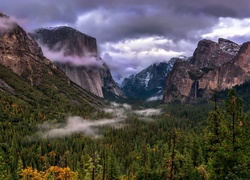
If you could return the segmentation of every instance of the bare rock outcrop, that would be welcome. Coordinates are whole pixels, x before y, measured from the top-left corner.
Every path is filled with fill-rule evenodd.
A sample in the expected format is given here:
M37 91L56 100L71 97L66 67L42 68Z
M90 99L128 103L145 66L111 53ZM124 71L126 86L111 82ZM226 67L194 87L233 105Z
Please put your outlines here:
M233 86L242 84L246 81L250 79L250 43L248 42L241 45L241 46L231 41L224 39L219 39L218 43L208 40L201 40L198 45L190 61L177 61L174 65L173 71L168 75L166 82L166 87L163 98L165 102L170 102L175 101L186 102L195 101L199 98L204 98L206 99L211 97L213 91L218 91L233 87Z
M92 37L82 33L70 27L63 26L61 27L43 29L39 29L31 35L43 46L47 48L53 53L61 53L61 56L59 55L50 58L71 80L80 86L84 89L100 97L104 97L104 91L110 94L120 97L125 97L123 93L113 79L111 75L110 71L108 67L100 57L98 57L98 52L97 48L96 39Z
M35 84L39 84L42 79L41 74L46 73L52 74L52 69L57 69L55 65L51 63L51 61L44 57L41 49L38 45L36 41L30 36L16 23L7 16L1 15L0 20L6 25L4 29L2 27L0 30L0 64L1 64L9 68L16 74L26 80L32 85Z

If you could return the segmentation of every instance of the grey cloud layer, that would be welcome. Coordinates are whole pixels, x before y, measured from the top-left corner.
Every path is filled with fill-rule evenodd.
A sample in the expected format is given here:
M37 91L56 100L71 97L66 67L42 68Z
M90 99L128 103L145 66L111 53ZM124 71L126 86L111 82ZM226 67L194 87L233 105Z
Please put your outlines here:
M160 0L156 1L146 0L126 0L122 1L112 0L103 1L101 0L89 1L75 0L71 1L65 0L55 0L51 1L47 0L40 1L34 0L18 1L20 0L2 0L1 6L1 10L8 15L21 19L27 19L33 23L27 24L27 28L35 28L35 26L47 26L55 24L68 24L74 26L77 21L79 16L94 12L93 16L100 16L99 21L90 16L86 21L79 24L78 29L98 37L100 41L114 41L129 38L137 38L138 36L149 35L167 36L173 39L187 38L188 34L200 29L209 28L212 24L216 22L218 17L237 17L241 18L250 16L250 12L248 8L250 5L250 1L246 0L241 0L240 2L233 0L225 0L221 1L213 0L208 1L206 0L174 0Z
M143 13L139 13L127 11L109 11L105 9L98 9L93 11L86 15L82 15L82 20L80 17L77 24L77 29L83 29L87 33L98 38L100 42L111 41L118 41L129 38L131 39L138 38L155 35L160 36L164 36L176 40L187 38L194 31L212 26L216 20L213 18L209 18L202 15L198 18L191 14L189 16L181 14L176 14L172 11L165 11L161 9L157 10L145 9Z

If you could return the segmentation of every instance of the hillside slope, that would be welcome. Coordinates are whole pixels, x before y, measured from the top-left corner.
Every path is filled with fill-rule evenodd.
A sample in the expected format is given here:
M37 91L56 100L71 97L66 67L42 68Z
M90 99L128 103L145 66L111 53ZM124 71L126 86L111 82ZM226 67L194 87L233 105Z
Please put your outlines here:
M88 115L103 106L103 105L97 96L91 94L82 89L74 83L70 81L68 77L45 57L44 57L40 48L33 38L28 35L19 25L12 21L5 15L1 14L1 20L9 21L9 28L1 31L0 38L0 94L2 101L12 104L12 103L21 105L27 107L32 110L39 108L46 114L56 113L60 112L75 113L83 115Z

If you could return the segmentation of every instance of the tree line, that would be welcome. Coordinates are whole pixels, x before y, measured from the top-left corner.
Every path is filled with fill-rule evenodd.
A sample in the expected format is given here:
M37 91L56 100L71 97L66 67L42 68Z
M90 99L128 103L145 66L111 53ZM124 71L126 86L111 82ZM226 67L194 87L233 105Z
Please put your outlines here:
M97 180L134 179L142 180L147 179L193 179L250 179L250 115L248 111L243 111L243 102L232 89L224 101L215 100L211 103L203 102L199 104L187 105L173 104L159 106L163 109L161 115L152 117L154 121L141 121L137 115L133 114L129 115L125 121L127 125L118 129L114 127L102 127L103 138L94 139L78 132L68 137L43 139L32 135L36 133L35 125L40 123L66 117L66 112L60 110L66 108L62 104L48 116L38 103L36 109L31 109L12 99L1 96L0 108L1 112L0 117L0 179L93 179ZM98 117L106 117L105 113L99 113Z

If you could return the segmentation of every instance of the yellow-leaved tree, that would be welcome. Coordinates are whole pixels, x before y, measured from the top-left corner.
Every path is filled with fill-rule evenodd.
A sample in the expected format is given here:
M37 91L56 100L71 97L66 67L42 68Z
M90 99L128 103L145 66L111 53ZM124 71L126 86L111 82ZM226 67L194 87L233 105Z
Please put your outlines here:
M72 170L68 167L64 167L64 168L56 166L52 166L47 169L48 170L43 171L39 171L36 169L31 168L33 167L28 167L24 169L21 173L22 180L73 180L77 179L77 176L75 172L71 171Z

